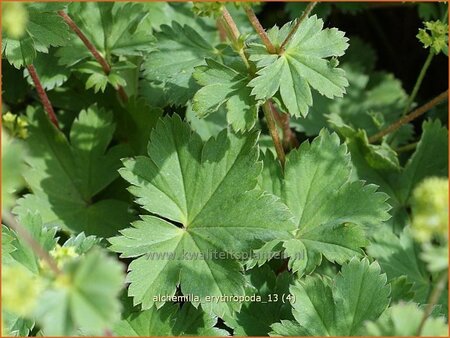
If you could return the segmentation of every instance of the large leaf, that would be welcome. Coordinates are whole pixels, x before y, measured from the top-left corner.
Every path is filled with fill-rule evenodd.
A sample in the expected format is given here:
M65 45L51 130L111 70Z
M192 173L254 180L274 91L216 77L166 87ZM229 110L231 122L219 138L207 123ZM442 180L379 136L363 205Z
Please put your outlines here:
M342 97L348 82L344 76L344 71L334 66L333 62L327 61L326 58L342 56L348 47L347 38L344 37L344 33L335 28L329 29L323 29L323 21L315 15L303 20L287 45L285 51L280 55L270 54L262 44L251 44L249 50L250 60L255 61L259 69L256 76L249 84L252 88L252 93L258 99L268 99L279 93L284 105L292 116L307 116L309 107L313 104L312 100L311 87L327 98ZM294 24L289 22L281 28L275 27L268 32L270 38L275 47L279 48Z
M112 114L94 106L81 112L73 124L70 133L70 143L63 134L54 127L41 110L30 112L31 124L29 130L30 136L27 140L29 151L27 161L32 169L26 173L25 178L33 193L18 201L19 206L14 211L20 215L28 210L38 211L41 215L45 224L63 225L66 230L104 236L115 234L117 230L126 227L131 219L126 202L113 199L105 199L95 200L94 197L118 177L117 170L120 166L120 158L124 157L128 152L127 148L121 145L108 149L115 127L112 121Z
M275 322L285 319L291 319L289 301L285 299L289 292L289 284L293 278L287 271L277 276L267 264L261 267L251 269L247 274L248 286L246 289L246 295L250 300L244 303L240 311L233 316L224 318L227 326L231 327L235 336L267 336L271 330L270 325Z
M178 305L174 304L166 304L159 310L154 307L147 310L141 311L137 310L128 312L125 318L115 326L114 331L117 335L122 336L182 336L186 335L191 336L224 336L228 335L226 331L214 327L217 321L216 317L209 315L194 307L189 303L185 303L180 309Z
M204 308L220 316L240 308L240 304L232 302L208 302L206 296L238 296L244 294L244 279L238 259L267 241L277 238L289 238L288 231L293 229L292 217L284 205L273 196L254 189L261 169L261 163L257 162L258 150L255 145L257 137L256 132L246 136L236 136L225 131L204 143L197 134L191 132L189 125L182 122L178 116L164 118L157 126L152 133L148 149L149 156L126 160L120 174L132 184L131 191L140 205L155 216L141 216L141 220L133 223L133 227L121 231L122 236L111 238L112 250L121 253L123 257L135 258L129 267L129 295L134 297L134 303L141 303L144 310L155 304L160 307L163 301L158 300L158 295L173 296L179 284L184 295L195 295Z
M353 181L351 175L351 162L346 146L341 144L337 135L323 130L312 143L305 142L297 149L290 152L287 157L284 174L282 174L279 165L275 160L271 152L266 152L264 170L261 181L261 185L265 190L270 191L281 197L294 215L298 230L294 239L287 240L284 244L287 255L291 257L290 267L303 273L310 273L321 263L322 255L326 257L329 261L341 264L352 257L361 255L361 248L367 244L365 229L377 226L388 219L389 205L385 202L388 197L384 194L376 191L376 185L366 185L361 181Z
M390 287L386 285L386 276L380 273L380 266L375 262L371 264L365 259L361 261L354 259L342 267L340 274L334 277L333 281L318 276L314 277L308 277L296 283L290 290L293 296L292 311L295 321L284 321L272 325L273 331L270 335L295 336L345 336L361 334L364 322L368 320L376 320L383 312L389 304Z

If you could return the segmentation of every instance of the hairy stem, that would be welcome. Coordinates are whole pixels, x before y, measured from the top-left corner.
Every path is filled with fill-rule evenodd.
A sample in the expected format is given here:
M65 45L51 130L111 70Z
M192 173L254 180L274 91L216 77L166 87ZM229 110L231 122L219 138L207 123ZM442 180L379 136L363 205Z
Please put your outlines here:
M413 142L415 143L408 144L403 146L396 149L396 152L400 153L401 152L405 152L413 150L417 147L418 143L419 142Z
M227 33L220 17L216 20L216 24L219 34L219 38L221 42L222 42L226 41L227 35Z
M403 114L404 116L408 112L411 106L411 105L416 97L421 85L424 78L429 67L434 56L434 52L430 50L430 51L426 60L420 72L415 84L412 92L408 99L404 109Z
M288 150L299 147L299 143L297 139L295 134L290 127L290 116L287 114L280 113L276 108L270 99L269 103L274 116L278 124L282 128L283 138L283 144L285 149Z
M416 336L421 336L422 331L424 326L427 319L431 314L434 306L438 301L444 289L447 284L448 275L448 271L446 270L441 273L441 274L438 279L436 285L433 290L428 300L428 303L425 309L424 314L421 320L419 327L417 331Z
M447 90L420 107L416 109L409 114L401 118L386 128L374 135L369 138L369 142L372 143L378 141L386 135L391 133L397 130L405 124L410 122L428 111L435 106L446 100L448 97L448 90Z
M269 131L273 141L277 155L283 169L284 169L285 161L285 152L278 134L277 127L276 127L272 109L269 101L266 101L263 105L262 107Z
M222 12L222 17L225 23L225 26L227 30L227 34L230 40L234 43L236 43L240 36L240 34L239 30L237 26L226 7L223 7Z
M303 21L308 17L318 2L313 2L309 3L305 10L300 17L296 22L294 26L289 33L281 45L280 50L280 54L284 52L287 45L294 35Z
M101 66L105 74L109 75L111 71L111 67L106 60L100 53L94 45L89 39L81 30L73 20L72 20L68 14L61 10L57 12L63 19L72 31L77 35L87 48L93 56ZM124 102L128 101L128 96L122 86L118 85L116 89L119 95Z
M34 66L32 64L26 66L29 73L36 88L36 90L43 106L49 117L51 121L56 127L56 128L60 129L57 118L52 105L42 85L38 75Z
M41 259L47 263L50 268L56 275L61 274L61 272L57 265L55 261L41 246L30 234L27 229L23 227L20 223L18 223L13 215L9 212L3 212L2 217L6 225L11 228L24 240L25 240L35 254Z
M255 13L252 8L249 6L248 7L244 9L250 22L253 27L257 33L260 37L266 48L269 53L274 54L276 53L276 50L274 46L270 40L266 32L257 18Z
M251 70L251 67L248 58L243 49L239 47L239 42L240 32L237 26L228 10L224 6L222 10L222 26L225 32L229 39L232 43L233 47L238 53L243 61L247 69ZM220 25L219 28L220 30Z
M274 117L274 113L270 101L267 101L262 107L267 123L268 129L274 143L278 158L283 168L284 168L285 158L285 154L278 132L275 122ZM224 27L230 40L235 44L238 42L240 35L239 29L237 27L233 19L227 9L224 6L222 16ZM251 74L254 75L252 68L248 60L248 56L244 53L243 49L238 52L245 63Z

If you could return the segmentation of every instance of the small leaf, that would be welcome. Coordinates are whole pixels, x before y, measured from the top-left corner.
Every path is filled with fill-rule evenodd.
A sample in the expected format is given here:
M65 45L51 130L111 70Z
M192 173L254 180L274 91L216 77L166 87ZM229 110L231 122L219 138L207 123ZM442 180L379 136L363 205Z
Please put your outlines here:
M329 98L342 97L348 82L344 76L344 72L341 68L330 67L329 62L324 58L342 56L348 45L348 39L344 37L344 33L335 28L329 29L323 29L323 21L314 15L302 22L287 45L285 51L279 56L269 54L261 44L251 44L249 50L250 60L255 61L259 69L255 78L248 84L253 88L252 93L259 100L266 100L278 93L291 116L307 116L309 107L313 104L312 100L311 87L315 89L321 94ZM268 32L276 48L280 47L293 24L289 22L280 29L274 28Z

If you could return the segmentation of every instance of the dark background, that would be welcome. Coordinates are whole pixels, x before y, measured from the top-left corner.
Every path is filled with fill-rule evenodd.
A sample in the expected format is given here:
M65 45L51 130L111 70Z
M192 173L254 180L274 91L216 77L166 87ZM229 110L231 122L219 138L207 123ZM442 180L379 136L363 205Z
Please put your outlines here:
M424 49L416 37L419 28L423 28L423 20L419 17L417 4L413 3L391 2L375 2L367 3L368 8L357 12L345 11L341 8L332 6L330 15L325 21L325 27L336 27L345 32L347 36L357 36L370 43L377 53L376 70L382 70L393 73L395 77L402 81L403 86L407 93L411 93L418 75L428 55L428 50ZM434 57L425 77L416 99L419 104L425 103L435 96L448 89L448 57L441 53ZM268 2L263 5L258 15L264 27L270 27L275 24L282 24L290 20L289 13L285 10L286 2ZM320 14L321 7L336 3L320 2L314 9L312 14L316 13Z

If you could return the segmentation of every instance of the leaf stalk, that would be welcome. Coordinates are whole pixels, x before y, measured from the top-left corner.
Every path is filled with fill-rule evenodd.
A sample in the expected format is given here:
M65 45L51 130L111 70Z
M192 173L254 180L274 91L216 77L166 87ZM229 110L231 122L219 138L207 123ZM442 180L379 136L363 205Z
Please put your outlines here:
M446 91L440 94L425 104L418 108L413 111L409 114L400 118L400 119L393 123L389 126L369 138L369 142L373 143L379 140L385 136L397 130L405 124L410 122L428 111L432 108L446 100L448 97L448 89Z
M30 234L28 230L16 221L15 217L9 212L4 212L2 215L4 222L18 234L30 247L35 254L41 259L47 263L50 268L56 275L60 275L62 272L58 267L55 261L41 246Z
M63 19L69 27L80 39L93 56L101 66L105 74L109 75L111 71L111 67L106 60L100 53L94 45L89 39L81 30L68 14L61 10L57 12ZM118 85L116 89L119 95L123 102L128 102L128 96L122 86Z
M297 31L301 24L310 14L318 2L312 2L310 3L309 3L305 10L300 17L296 22L294 26L288 34L284 41L282 43L279 50L279 54L283 54L285 50L287 45Z
M49 117L50 121L56 126L56 128L60 129L58 121L52 105L43 87L35 68L34 65L31 64L26 66L27 69L31 77L34 84L39 97L42 104Z
M433 290L428 300L424 313L417 331L416 336L421 336L425 323L427 319L431 314L433 310L434 305L437 304L438 301L444 289L447 284L448 274L448 270L444 270L441 274L438 279L436 285Z
M275 149L279 160L283 169L285 165L285 159L286 157L284 149L279 136L275 122L274 115L270 101L266 101L263 105L262 108L270 134L274 143Z
M435 54L431 49L430 51L427 58L424 63L415 84L412 92L408 99L404 109L403 114L404 116L408 112L411 107L411 105L416 97L428 69Z
M256 16L255 12L253 10L250 6L245 7L245 11L250 22L253 27L257 33L259 35L267 50L270 54L276 54L276 49L270 40L270 39Z

